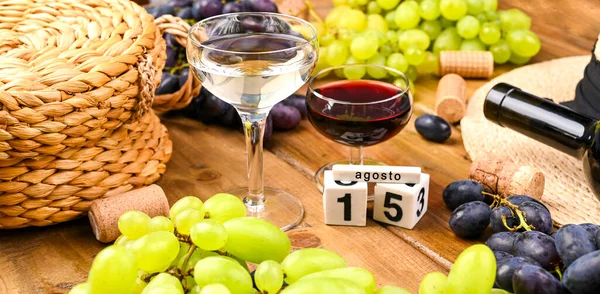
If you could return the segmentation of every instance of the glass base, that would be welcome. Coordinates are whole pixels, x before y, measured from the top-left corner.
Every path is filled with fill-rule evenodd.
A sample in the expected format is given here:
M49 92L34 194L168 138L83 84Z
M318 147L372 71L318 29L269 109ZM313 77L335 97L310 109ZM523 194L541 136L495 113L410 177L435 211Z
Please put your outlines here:
M318 189L321 193L323 192L324 176L324 172L327 170L331 170L333 165L340 164L349 164L349 159L339 160L330 162L324 165L315 173L314 180L316 184ZM388 164L377 160L365 158L364 157L363 162L364 165L380 165L384 166ZM368 195L368 201L373 201L373 195Z
M227 192L236 196L243 200L246 204L247 208L247 216L257 217L266 220L282 229L284 231L288 230L296 226L303 219L304 210L300 201L289 193L279 189L266 187L264 189L264 194L266 198L265 202L259 205L251 205L251 200L247 199L248 187L237 189Z

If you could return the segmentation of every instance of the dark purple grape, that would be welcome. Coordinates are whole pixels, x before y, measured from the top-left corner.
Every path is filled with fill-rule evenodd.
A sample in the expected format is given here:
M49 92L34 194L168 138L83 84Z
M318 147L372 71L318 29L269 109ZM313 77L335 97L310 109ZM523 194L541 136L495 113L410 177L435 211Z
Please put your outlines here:
M540 204L542 206L547 209L547 208L543 203L536 199L529 196L523 195L513 195L506 198L506 200L512 204L517 205L517 206L525 202L530 201Z
M277 13L278 9L275 3L274 3L270 0L248 0L248 4L249 3L252 10L252 11L259 12L268 12Z
M522 211L524 215L527 224L533 227L536 231L542 232L549 235L552 231L553 226L551 217L550 212L541 205L535 202L528 201L524 202L518 206L518 209Z
M179 83L180 87L184 87L182 86L187 82L189 75L189 67L185 67L187 68L182 69L179 74Z
M481 201L476 201L463 204L456 208L450 217L449 222L450 227L457 236L464 238L474 238L480 236L481 234L489 224L491 209L487 204Z
M513 243L520 233L514 232L502 232L491 235L488 239L485 244L491 249L495 251L501 251L513 254Z
M180 46L181 46L177 41L174 36L174 35L166 33L163 36L163 37L165 40L167 47L179 48L177 47Z
M218 119L220 123L221 124L228 127L235 127L239 125L240 125L241 121L239 114L237 112L234 107L228 104L229 106L225 111L225 113L221 116Z
M265 22L264 18L255 16L245 16L241 21L241 26L248 32L264 32L265 28Z
M306 118L307 114L306 98L305 96L293 94L281 102L285 105L293 107L297 109L300 113L302 118Z
M146 6L144 7L148 14L152 15L153 14L156 7L157 6Z
M418 117L415 121L415 127L418 133L426 139L433 142L442 143L450 137L451 133L451 128L448 122L441 117L429 114L425 114Z
M509 259L504 260L497 264L496 280L495 282L496 286L509 292L513 292L512 278L515 271L521 267L527 264L531 265L540 266L536 261L526 257L514 257Z
M596 234L595 239L596 245L598 250L600 250L600 232L599 230Z
M273 125L274 129L279 130L287 130L295 128L299 124L301 120L301 115L299 111L295 108L290 106L287 106L281 103L277 103L272 109L270 113L270 117L272 117Z
M202 103L198 108L197 114L197 118L203 122L208 123L212 123L221 116L223 116L230 105L218 98L208 91L202 88L205 98Z
M181 18L185 20L188 19L194 19L193 11L192 7L187 7L183 8L178 11L176 16Z
M494 253L495 259L497 264L502 261L513 257L513 255L509 253L501 251L494 251Z
M169 46L167 46L166 50L166 54L167 56L165 62L165 67L173 67L177 65L177 61L178 53L176 50Z
M273 131L273 122L271 116L269 116L268 115L267 120L264 133L264 141L269 141L272 135Z
M598 231L600 231L600 226L594 225L596 224L588 223L578 224L582 227L587 231L593 236L595 236Z
M179 82L179 77L168 72L163 72L162 74L161 83L159 87L156 91L156 95L170 94L175 92L179 90L180 89Z
M174 15L175 13L174 9L172 6L168 5L159 5L161 6L156 6L151 14L154 18L157 18L163 15Z
M525 264L515 270L512 279L512 286L515 294L558 294L565 293L561 282L548 272L542 268L535 265Z
M454 210L459 206L465 203L476 201L484 201L483 189L482 185L474 181L470 180L461 180L450 183L443 191L443 199L446 205L450 210Z
M493 209L492 210L490 218L490 222L492 227L492 231L495 233L509 231L507 227L503 223L502 219L503 215L506 219L506 223L509 227L513 228L518 226L520 222L513 210L511 208L504 206L500 206Z
M192 6L192 0L170 0L167 5L171 5L173 7L183 8Z
M224 5L222 13L224 14L231 13L247 12L248 11L246 5L243 4L239 2L231 2Z
M557 251L565 266L568 266L580 257L586 254L597 250L594 236L583 227L579 225L567 224L558 230L555 237L555 243Z
M193 5L193 9L194 19L198 21L202 20L202 19L214 16L221 14L223 7L223 3L219 0L196 0Z
M598 250L587 254L579 258L568 267L563 276L563 283L569 291L574 294L595 294L599 293L600 287L600 250Z
M560 260L560 259L556 250L554 239L544 233L536 231L529 231L519 234L513 244L513 252L515 256L529 257L537 261L543 268L552 269Z

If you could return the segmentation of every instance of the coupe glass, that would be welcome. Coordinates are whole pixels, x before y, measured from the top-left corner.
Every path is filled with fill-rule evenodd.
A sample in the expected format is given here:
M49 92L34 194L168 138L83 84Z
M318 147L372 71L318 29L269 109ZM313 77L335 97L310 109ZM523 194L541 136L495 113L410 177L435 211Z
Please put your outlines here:
M404 128L411 118L413 101L408 80L402 72L389 67L373 64L348 64L324 69L313 76L309 81L307 97L308 118L313 126L323 135L329 139L350 147L350 154L349 159L330 162L321 167L316 173L314 179L319 190L323 191L323 175L325 170L330 170L334 164L385 165L385 163L363 157L363 147L371 146L385 141L396 135ZM352 80L346 79L345 75L363 78ZM378 80L371 80L364 77L376 76Z
M195 24L191 29L188 36L187 57L193 73L201 80L204 87L217 97L235 107L243 122L247 151L248 187L228 192L242 198L247 207L248 215L265 219L285 230L299 224L304 212L301 202L290 194L276 188L265 188L263 184L263 138L267 116L273 106L298 90L308 79L316 63L318 47L316 29L309 23L299 18L273 13L233 13L208 18Z

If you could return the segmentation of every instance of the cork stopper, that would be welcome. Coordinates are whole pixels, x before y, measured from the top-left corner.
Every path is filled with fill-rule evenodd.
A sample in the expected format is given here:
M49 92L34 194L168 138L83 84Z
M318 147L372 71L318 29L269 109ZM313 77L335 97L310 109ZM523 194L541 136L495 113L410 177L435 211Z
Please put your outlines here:
M539 169L529 166L520 166L513 162L510 158L504 157L487 157L481 160L474 161L470 169L470 179L481 183L488 192L497 194L503 197L514 195L526 195L537 199L541 199L544 191L545 178L543 174Z
M492 53L488 51L442 51L439 58L440 74L443 76L450 73L454 73L464 78L488 78L492 76L494 68L494 62Z
M462 77L456 74L447 74L441 78L437 87L435 108L436 114L450 123L455 123L461 120L465 114L466 110L466 103L467 99L466 94L466 82Z
M125 212L131 210L137 210L145 213L152 217L161 215L168 216L169 210L169 204L166 196L162 188L154 184L149 186L114 196L97 200L92 203L91 208L88 214L89 220L97 240L104 243L112 242L118 238L120 234L118 227L118 218Z

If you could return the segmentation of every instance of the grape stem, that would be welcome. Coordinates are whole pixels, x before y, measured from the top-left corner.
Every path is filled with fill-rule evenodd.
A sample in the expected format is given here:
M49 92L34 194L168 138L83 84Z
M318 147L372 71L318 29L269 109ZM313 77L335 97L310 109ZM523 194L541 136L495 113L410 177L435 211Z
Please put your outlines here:
M562 280L562 273L560 268L559 265L555 265L555 270L559 277L559 280Z
M157 273L147 274L142 275L141 279L146 283L149 283L152 278L160 273L161 272L155 272Z
M187 269L187 265L189 261L189 260L197 247L193 244L191 244L190 248L187 253L184 257L184 260L182 264L181 270L185 270Z
M526 231L530 231L535 230L535 226L527 224L526 217L525 213L520 210L517 205L511 203L503 197L499 195L486 192L482 192L483 195L489 196L493 198L493 201L489 208L495 208L501 206L505 206L511 208L511 213L514 218L515 212L519 220L519 225L515 227L510 227L507 223L506 216L502 215L501 217L503 225L510 231L513 232L518 230L522 228L526 230Z

